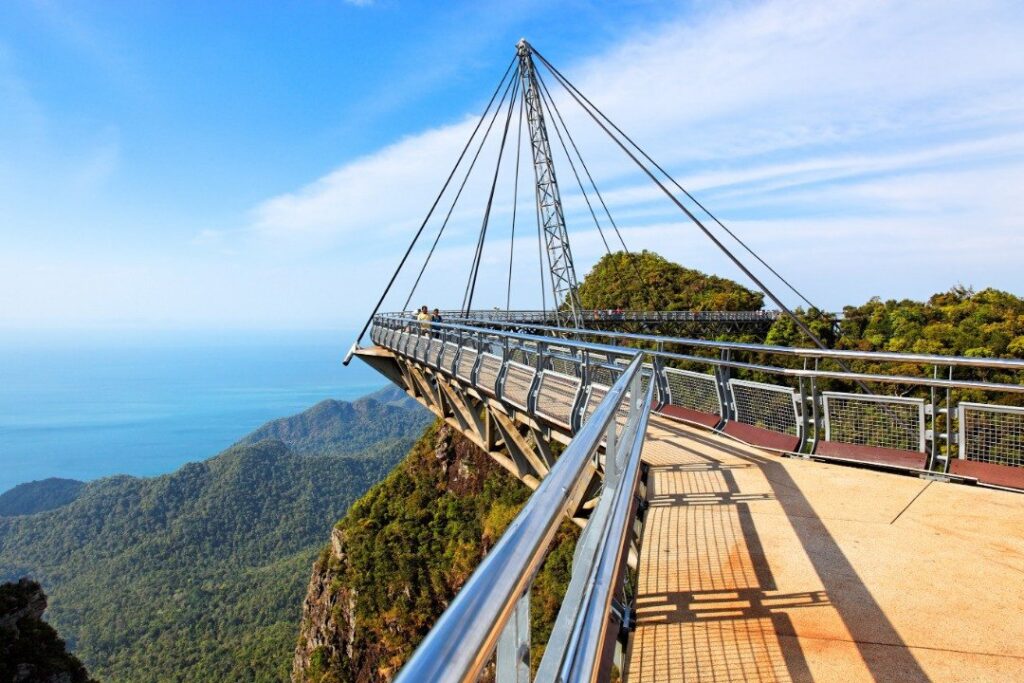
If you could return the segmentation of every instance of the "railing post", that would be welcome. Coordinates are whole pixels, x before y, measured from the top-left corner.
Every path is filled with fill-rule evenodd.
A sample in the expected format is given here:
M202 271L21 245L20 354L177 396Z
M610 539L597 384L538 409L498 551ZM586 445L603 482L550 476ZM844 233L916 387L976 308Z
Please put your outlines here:
M656 382L657 390L657 400L655 408L661 409L665 404L668 393L668 384L664 371L664 365L661 355L653 355L652 360L652 365L654 373L652 380ZM659 341L656 346L658 353L664 353L664 342Z
M958 427L963 415L952 405L951 388L947 386L946 391L946 406L947 414L946 418L947 448L944 466L944 472L949 472L952 458L959 455L958 451L960 447L959 440L953 435L959 433L959 430L955 433L952 425L954 417L957 419ZM953 381L954 369L955 366L951 364L949 368L948 378L951 383ZM956 451L954 448L954 443L956 443Z
M810 378L812 411L813 419L813 429L811 437L811 446L808 452L812 454L816 451L822 427L821 404L821 397L816 374L819 366L819 358L814 358L814 367L815 375Z
M937 407L937 392L935 386L929 387L929 400L926 406L926 412L930 417L930 429L926 429L926 439L929 435L930 446L925 466L929 471L934 470L940 458L939 449L939 433L937 428L940 411ZM933 366L933 378L937 379L939 374L939 367L937 364Z
M725 365L720 364L715 366L715 372L723 415L722 416L723 420L735 419L735 412L731 397L729 390L729 381L731 374L731 368ZM725 362L729 362L731 358L731 353L729 349L722 349L720 355L720 359Z
M499 638L496 657L496 683L529 683L531 675L530 614L530 590L528 589L517 602L514 610Z
M808 441L808 437L811 427L811 420L808 409L808 404L810 397L806 387L805 377L798 377L800 409L800 425L799 442L797 448L797 453L803 453ZM807 359L804 359L804 365L803 369L807 370Z
M504 399L504 384L508 369L508 365L511 359L510 339L506 334L502 338L502 362L495 383L494 392L499 401Z

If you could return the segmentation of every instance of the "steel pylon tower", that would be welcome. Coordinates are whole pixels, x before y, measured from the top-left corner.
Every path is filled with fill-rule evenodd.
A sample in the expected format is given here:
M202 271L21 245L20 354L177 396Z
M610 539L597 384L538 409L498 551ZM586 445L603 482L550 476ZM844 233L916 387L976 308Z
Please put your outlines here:
M542 102L530 44L522 38L517 45L520 76L529 129L536 185L536 199L549 262L552 291L555 298L556 314L559 326L583 327L583 319L577 280L566 228L564 215L543 113ZM560 309L563 302L568 310Z

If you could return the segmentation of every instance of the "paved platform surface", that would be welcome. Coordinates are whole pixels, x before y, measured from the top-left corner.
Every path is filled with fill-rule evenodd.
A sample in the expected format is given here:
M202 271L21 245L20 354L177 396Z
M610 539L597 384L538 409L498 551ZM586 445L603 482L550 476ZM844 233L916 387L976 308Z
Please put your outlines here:
M647 681L1024 681L1024 495L782 457L661 417L652 417L644 457L651 465L651 497L640 556L638 627L627 656L628 681Z

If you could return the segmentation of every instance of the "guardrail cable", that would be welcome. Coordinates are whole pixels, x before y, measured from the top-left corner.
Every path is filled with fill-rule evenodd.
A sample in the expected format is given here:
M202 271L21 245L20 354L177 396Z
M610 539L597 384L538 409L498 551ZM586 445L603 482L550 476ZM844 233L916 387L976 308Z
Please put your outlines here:
M553 109L555 117L562 127L598 200L633 268L634 272L652 310L656 310L658 306L649 287L643 277L636 262L635 255L630 251L625 242L620 230L591 174L587 165L546 84L541 74L537 71L536 76L541 88L541 92L546 95L549 102L549 109ZM606 241L605 243L606 249L611 253ZM558 131L557 124L553 118L553 123ZM590 207L589 198L586 204ZM601 236L604 241L603 231ZM586 192L583 196L586 200Z
M476 151L466 171L431 247L410 290L409 294L403 306L403 310L409 310L409 305L421 280L437 246L450 220L483 149L499 113L512 85L516 82L518 71L517 67L512 79L506 88L477 147Z
M579 105L609 137L705 235L738 268L793 321L796 326L817 346L822 349L828 348L801 319L748 267L684 204L675 195L655 174L608 126L614 126L600 110L595 106L542 55L532 47L533 52L548 69L560 84ZM634 141L630 143L648 160L650 156L642 152ZM622 136L626 138L619 128L615 126ZM607 126L602 119L609 121Z
M519 80L513 79L512 93L506 115L506 119L499 149L494 173L477 244L476 252L470 273L470 279L467 285L466 294L463 301L463 311L468 312L471 308L481 261L487 230L490 220L494 197L506 145L513 110L519 87Z
M515 232L517 215L518 199L518 191L520 171L520 160L522 144L523 117L525 102L524 98L520 98L519 105L518 130L516 148L516 164L515 168L512 213L511 228L508 281L506 297L506 314L510 309L510 300L512 284L515 238Z
M518 55L511 60L474 129L459 155L446 180L431 206L385 288L357 337L355 344L358 345L361 341L402 269L437 206L448 187L478 131L509 75L518 61Z
M692 201L710 218L788 288L810 307L818 311L819 315L823 315L822 310L816 306L801 292L750 247L679 183L659 164L649 155L631 138L609 118L580 91L573 85L531 46L533 51L558 78L564 81L617 132L635 149L688 198Z

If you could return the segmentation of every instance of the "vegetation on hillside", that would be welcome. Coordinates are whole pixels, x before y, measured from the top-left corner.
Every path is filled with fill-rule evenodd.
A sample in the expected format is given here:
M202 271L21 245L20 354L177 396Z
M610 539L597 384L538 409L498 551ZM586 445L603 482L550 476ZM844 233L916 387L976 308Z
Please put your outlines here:
M740 311L760 310L763 305L763 295L728 279L706 274L671 262L656 253L645 250L630 256L624 252L615 252L602 257L580 283L579 289L582 306L586 309L603 309L685 311L723 310Z
M986 289L976 292L969 288L958 286L946 292L933 295L925 302L909 300L882 300L876 297L860 306L845 306L840 335L832 341L835 348L868 351L884 351L979 357L1024 357L1024 299L995 289ZM790 319L779 319L768 336L768 343L803 346L810 345ZM801 313L807 321L818 320L818 315Z
M488 456L447 426L434 424L396 469L358 501L336 527L333 546L326 548L315 566L296 658L295 680L321 683L388 681L407 658L522 506L530 490L498 466ZM535 584L532 599L532 618L535 642L544 642L565 590L576 529L566 521ZM534 654L537 661L542 650L537 646Z
M58 478L48 478L43 480L30 482L18 485L0 495L0 516L12 516L32 514L49 510L64 506L73 501L78 495L85 483L77 480Z
M173 474L152 478L114 477L87 484L74 501L58 509L31 515L0 518L0 580L31 575L45 586L53 599L49 617L93 674L105 681L178 680L286 681L307 572L332 524L346 511L350 503L393 468L429 421L426 411L363 400L358 408L339 402L327 402L296 419L286 441L269 439L238 445L209 460L185 466ZM358 432L370 448L351 450L349 443L316 434L317 424L337 425L339 421L356 421L337 433ZM303 452L307 444L316 444L315 452Z

